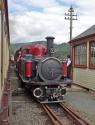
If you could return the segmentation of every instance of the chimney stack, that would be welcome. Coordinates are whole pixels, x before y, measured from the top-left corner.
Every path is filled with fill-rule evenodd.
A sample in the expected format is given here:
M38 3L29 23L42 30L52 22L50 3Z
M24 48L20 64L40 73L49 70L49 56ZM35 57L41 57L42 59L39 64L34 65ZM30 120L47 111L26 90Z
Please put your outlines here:
M55 38L51 36L47 36L49 37L46 37L47 43L47 55L49 56L53 56L54 52L54 43L53 43Z

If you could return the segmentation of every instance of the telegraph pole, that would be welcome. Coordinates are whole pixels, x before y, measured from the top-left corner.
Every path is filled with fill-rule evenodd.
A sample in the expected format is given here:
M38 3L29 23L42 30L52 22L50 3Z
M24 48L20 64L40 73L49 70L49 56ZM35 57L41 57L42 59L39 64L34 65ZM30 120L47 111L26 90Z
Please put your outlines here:
M72 39L72 29L73 25L72 27L73 20L77 20L77 14L74 14L74 8L73 10L72 5L68 11L68 13L65 13L65 18L66 20L70 20L70 42Z

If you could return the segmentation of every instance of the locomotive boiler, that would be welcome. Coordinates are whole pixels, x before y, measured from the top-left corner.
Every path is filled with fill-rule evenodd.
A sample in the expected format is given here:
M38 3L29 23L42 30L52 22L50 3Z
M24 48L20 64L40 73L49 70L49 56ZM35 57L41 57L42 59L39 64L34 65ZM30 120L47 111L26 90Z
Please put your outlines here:
M54 47L53 43L54 41L54 37L46 37L47 41L47 46L40 44L31 45L25 46L19 49L15 55L18 55L16 59L17 61L17 69L18 73L23 85L29 89L32 92L33 96L37 98L41 103L58 102L63 102L64 98L64 96L66 93L66 87L71 84L71 80L68 80L67 77L67 67L66 62L63 62L59 60L60 59L54 57Z

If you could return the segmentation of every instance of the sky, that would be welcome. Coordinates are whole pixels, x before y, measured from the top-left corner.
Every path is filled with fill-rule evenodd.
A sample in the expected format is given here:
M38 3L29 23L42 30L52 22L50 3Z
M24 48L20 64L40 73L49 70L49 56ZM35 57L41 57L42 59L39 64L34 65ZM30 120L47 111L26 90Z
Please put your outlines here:
M55 38L55 43L60 44L64 42L68 42L69 41L69 37L70 29L69 31L70 24L69 20L65 20L65 13L67 13L71 5L74 9L74 13L77 14L78 21L74 20L73 23L73 38L81 33L90 27L95 24L95 15L94 17L95 11L95 0L8 0L9 10L9 19L10 33L11 43L15 43L28 42L45 40L45 37L48 36L54 36Z

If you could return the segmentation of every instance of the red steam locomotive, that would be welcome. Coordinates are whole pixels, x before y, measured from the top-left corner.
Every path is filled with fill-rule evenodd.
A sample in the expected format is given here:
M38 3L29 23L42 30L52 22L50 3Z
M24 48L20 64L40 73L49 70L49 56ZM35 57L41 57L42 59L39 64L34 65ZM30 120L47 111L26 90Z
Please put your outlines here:
M66 93L66 87L69 85L71 85L71 80L68 80L67 77L67 67L66 62L63 62L58 59L54 57L54 44L53 46L54 37L46 37L47 41L47 48L45 45L39 44L25 46L16 51L15 58L16 62L16 66L18 73L23 85L28 88L30 89L33 94L33 96L37 98L41 103L62 102L63 102L64 96Z

